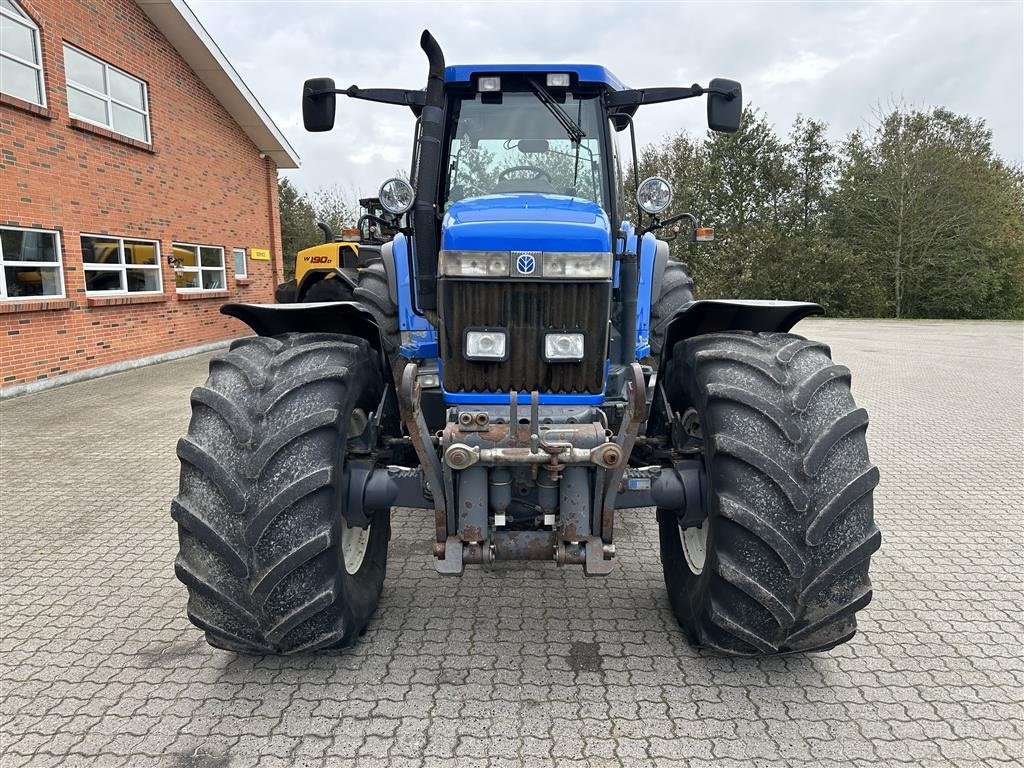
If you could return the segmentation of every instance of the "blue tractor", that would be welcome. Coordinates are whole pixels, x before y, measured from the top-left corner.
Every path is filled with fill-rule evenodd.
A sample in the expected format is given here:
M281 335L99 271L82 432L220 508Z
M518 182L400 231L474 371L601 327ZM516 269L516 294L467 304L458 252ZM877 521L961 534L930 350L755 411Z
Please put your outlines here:
M690 276L658 233L711 236L691 214L669 215L672 189L662 178L635 179L635 201L626 198L618 138L628 134L631 168L638 167L632 117L641 106L704 96L711 130L736 132L743 108L740 84L723 78L704 86L629 89L603 67L590 65L446 65L436 40L425 31L420 43L430 63L425 90L337 88L329 78L307 80L302 97L305 127L313 132L332 128L337 94L410 108L416 119L411 180L387 180L378 195L387 212L408 222L373 260L331 276L348 286L341 300L270 305L228 304L222 309L256 331L212 359L208 381L193 391L189 433L179 442L180 490L170 509L181 536L175 573L189 590L188 615L215 647L246 653L291 653L350 645L366 629L384 585L392 506L420 508L433 516L435 568L444 575L512 560L541 560L605 576L615 564L614 518L624 509L656 509L665 584L677 619L692 644L729 655L763 655L829 649L855 634L855 614L870 601L869 558L881 543L871 503L879 472L869 461L865 438L868 416L851 398L849 369L832 362L828 346L788 333L798 320L824 311L816 304L779 301L694 300Z

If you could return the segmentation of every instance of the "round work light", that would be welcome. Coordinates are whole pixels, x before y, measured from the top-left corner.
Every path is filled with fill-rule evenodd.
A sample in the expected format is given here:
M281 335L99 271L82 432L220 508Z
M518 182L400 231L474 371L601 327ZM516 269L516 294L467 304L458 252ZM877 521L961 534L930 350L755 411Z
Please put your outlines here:
M386 180L380 188L378 196L381 204L389 213L397 215L404 213L412 207L415 196L414 190L409 183L398 177Z
M669 182L663 178L655 176L645 179L639 186L637 190L637 201L642 209L649 214L657 214L667 209L672 200L672 188Z

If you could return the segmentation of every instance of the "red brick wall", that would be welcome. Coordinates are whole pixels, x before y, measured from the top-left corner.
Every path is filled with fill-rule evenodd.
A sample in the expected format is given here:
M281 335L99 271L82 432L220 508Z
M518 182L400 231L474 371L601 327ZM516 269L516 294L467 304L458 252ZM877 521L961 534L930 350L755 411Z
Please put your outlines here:
M132 0L18 0L41 28L47 110L25 110L8 98L0 98L0 224L61 230L65 301L0 301L0 387L52 377L65 373L187 347L246 333L241 322L218 314L225 301L269 302L281 277L281 239L277 203L276 168L261 153ZM152 145L151 149L69 120L61 46L64 40L148 83ZM163 264L163 296L97 299L85 295L80 232L159 239ZM224 246L228 290L214 294L176 294L174 271L166 262L174 241ZM270 248L272 261L248 261L248 281L235 280L231 248Z

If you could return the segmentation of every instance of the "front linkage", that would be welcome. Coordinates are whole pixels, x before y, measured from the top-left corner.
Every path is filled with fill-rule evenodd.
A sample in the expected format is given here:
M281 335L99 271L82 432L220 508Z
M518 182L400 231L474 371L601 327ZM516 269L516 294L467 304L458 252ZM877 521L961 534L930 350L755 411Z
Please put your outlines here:
M497 560L553 560L559 564L583 564L588 575L608 574L614 554L612 527L615 498L640 425L645 415L645 390L640 366L634 363L617 435L609 429L602 412L595 408L553 409L539 407L539 393L533 392L521 418L517 394L511 393L508 407L491 406L468 410L453 410L437 441L423 430L415 365L406 366L399 400L434 502L436 539L434 548L439 573L461 574L465 563L488 565Z
M394 505L434 509L436 539L433 549L439 574L460 575L467 564L489 565L499 560L547 560L562 565L583 565L586 575L606 575L612 571L615 548L613 538L615 510L656 506L674 509L684 524L699 526L706 515L703 499L703 465L699 458L682 459L671 465L629 466L640 430L646 423L648 397L641 365L631 365L626 399L617 410L617 432L610 429L604 411L596 408L554 409L540 406L536 391L521 408L515 392L507 405L453 411L443 430L430 434L421 407L416 364L405 364L397 397L404 423L420 466L408 469L386 464L387 452L375 460L368 451L363 461L349 460L346 520L351 525L366 526L371 516Z

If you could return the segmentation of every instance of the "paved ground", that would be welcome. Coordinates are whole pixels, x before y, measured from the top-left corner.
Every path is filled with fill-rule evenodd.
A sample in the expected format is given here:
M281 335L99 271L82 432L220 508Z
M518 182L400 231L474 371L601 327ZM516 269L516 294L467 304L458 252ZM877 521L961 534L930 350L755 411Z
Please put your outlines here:
M762 661L722 660L690 650L675 627L664 595L651 513L627 516L618 539L619 570L606 580L584 579L580 570L511 564L451 580L436 576L429 557L430 523L420 512L398 510L382 609L361 643L349 651L294 658L242 658L210 649L184 617L184 589L171 575L177 537L167 509L178 479L173 444L186 427L188 390L204 378L205 355L16 399L1 404L0 527L2 634L0 641L0 764L212 767L311 765L585 765L714 766L1009 765L1024 755L1022 628L1022 511L1024 504L1022 385L1024 326L994 323L815 321L797 329L832 343L836 358L854 369L855 394L874 416L869 437L884 479L875 498L885 542L872 567L876 593L854 641L827 654Z

